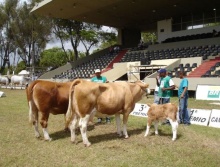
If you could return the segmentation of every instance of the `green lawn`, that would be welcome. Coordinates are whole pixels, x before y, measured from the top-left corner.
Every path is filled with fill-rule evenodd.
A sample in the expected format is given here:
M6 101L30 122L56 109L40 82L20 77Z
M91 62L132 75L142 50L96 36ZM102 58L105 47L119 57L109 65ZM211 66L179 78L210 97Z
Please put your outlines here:
M85 148L83 144L79 132L77 137L78 143L73 145L70 141L70 134L63 131L64 125L64 120L63 115L55 116L51 115L49 121L49 130L50 136L54 139L50 142L47 142L42 139L35 139L33 127L28 122L28 109L27 102L24 90L10 90L0 89L5 92L7 97L0 98L0 166L59 166L75 166L79 167L84 166L120 166L124 167L151 166L155 167L168 166L174 166L189 167L193 166L200 167L216 167L220 165L220 129L194 125L188 126L180 125L178 131L178 139L174 142L171 141L172 135L170 126L159 126L159 132L160 136L155 136L152 127L150 136L144 139L144 134L146 126L146 118L129 116L128 129L129 139L118 138L116 134L116 126L114 121L109 124L96 125L88 127L88 137L92 144L89 148ZM189 108L213 109L211 108L219 109L219 105L211 105L209 101L197 101L194 99L189 99ZM148 99L144 98L140 103L152 103L154 97L150 95ZM176 102L178 98L172 98L171 101Z

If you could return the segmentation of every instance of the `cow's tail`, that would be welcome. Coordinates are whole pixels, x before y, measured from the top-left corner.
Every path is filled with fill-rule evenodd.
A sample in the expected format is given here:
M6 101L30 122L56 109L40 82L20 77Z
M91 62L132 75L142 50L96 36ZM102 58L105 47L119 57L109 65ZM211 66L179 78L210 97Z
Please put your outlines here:
M39 82L38 80L31 83L31 84L27 86L26 90L26 94L29 108L29 123L32 124L36 122L34 121L38 121L38 113L37 108L34 102L33 95L33 90L34 86Z
M68 127L74 116L75 110L75 109L73 105L74 98L73 100L74 94L74 90L75 86L81 83L82 81L83 83L83 80L77 79L73 81L70 87L69 92L69 100L68 109L66 115L66 126L64 127Z

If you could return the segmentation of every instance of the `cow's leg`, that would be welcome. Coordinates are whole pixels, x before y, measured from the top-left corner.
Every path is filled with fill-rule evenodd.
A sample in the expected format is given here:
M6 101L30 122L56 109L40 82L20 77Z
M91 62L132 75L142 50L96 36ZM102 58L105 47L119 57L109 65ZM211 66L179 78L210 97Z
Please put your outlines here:
M34 125L35 137L39 138L40 136L40 134L38 128L38 112L34 107L33 109L32 104L29 100L29 119L30 123L32 123Z
M154 124L155 131L155 135L158 135L158 121L155 121Z
M115 114L116 121L117 129L117 133L119 136L120 138L122 136L121 125L121 123L120 114Z
M66 122L66 114L64 114L64 118L65 126L64 131L68 131L69 130L68 126Z
M123 116L123 133L126 139L129 138L127 131L127 126L128 116L129 116L128 112L125 112Z
M172 128L173 136L172 140L175 141L177 137L177 133L178 123L177 119L176 121L174 121L171 119L168 120L170 121Z
M76 115L74 116L69 128L70 128L71 136L71 142L75 142L76 137L75 132L77 125L77 116Z
M91 145L91 144L88 140L86 132L87 132L87 124L89 120L90 116L90 115L87 114L85 117L81 118L80 119L79 124L82 137L84 145L87 147Z
M42 117L40 123L43 129L44 139L49 141L53 140L49 137L49 134L47 128L48 123L49 113L42 113Z
M146 130L144 137L147 137L149 133L150 128L152 123L152 120L148 117L147 125Z

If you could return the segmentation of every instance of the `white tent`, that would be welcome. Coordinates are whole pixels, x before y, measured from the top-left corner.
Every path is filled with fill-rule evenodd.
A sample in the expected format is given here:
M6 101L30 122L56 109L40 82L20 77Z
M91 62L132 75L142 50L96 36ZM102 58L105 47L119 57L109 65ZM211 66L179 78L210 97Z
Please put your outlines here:
M29 71L23 70L19 72L18 75L29 75Z
M0 91L0 97L6 97L6 96L4 92Z

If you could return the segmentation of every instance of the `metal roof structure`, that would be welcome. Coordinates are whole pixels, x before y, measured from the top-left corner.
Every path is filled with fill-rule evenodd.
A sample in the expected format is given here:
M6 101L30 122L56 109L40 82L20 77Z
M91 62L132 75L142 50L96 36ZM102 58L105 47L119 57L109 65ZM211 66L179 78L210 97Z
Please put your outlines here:
M141 30L151 29L155 29L157 21L166 19L175 18L180 18L186 16L201 14L205 13L209 15L214 15L214 12L220 12L220 0L45 0L36 5L32 10L34 13L51 17L77 20L102 25L118 28L133 28Z

